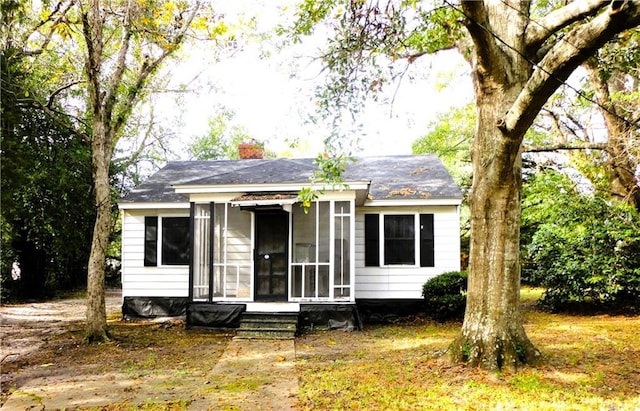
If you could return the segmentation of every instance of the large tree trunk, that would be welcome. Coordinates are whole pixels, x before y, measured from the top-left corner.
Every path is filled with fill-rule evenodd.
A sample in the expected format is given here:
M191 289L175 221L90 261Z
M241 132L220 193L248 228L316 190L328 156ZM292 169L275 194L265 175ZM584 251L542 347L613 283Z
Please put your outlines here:
M92 240L90 257L88 267L87 298L87 306L85 339L92 342L105 340L109 338L107 327L105 297L105 266L111 223L111 204L109 174L110 154L110 149L105 141L104 132L104 125L96 121L94 125L94 131L92 153L93 173L96 210L96 218Z
M515 368L520 364L539 362L541 355L526 336L519 308L520 276L519 252L521 176L521 161L518 145L505 143L514 139L504 135L498 128L496 115L505 112L500 109L507 95L479 94L478 103L478 128L473 150L474 162L474 180L470 199L471 213L471 233L469 277L466 313L461 333L452 346L453 359L489 369ZM499 87L494 93L502 94Z
M480 13L475 16L480 25L469 28L483 30L481 26L490 26L511 44L513 49L488 44L481 55L477 55L473 62L473 74L477 108L477 126L472 150L473 182L470 200L471 214L471 238L467 304L463 326L460 334L451 345L450 350L454 361L461 361L488 369L516 368L521 363L535 363L542 356L526 336L519 308L520 275L519 252L519 238L521 207L521 143L526 128L505 131L500 127L503 116L512 106L524 87L532 71L532 65L523 57L525 45L521 37L509 36L513 33L524 32L527 23L522 13L512 9L495 8L487 13ZM517 47L521 52L514 52Z

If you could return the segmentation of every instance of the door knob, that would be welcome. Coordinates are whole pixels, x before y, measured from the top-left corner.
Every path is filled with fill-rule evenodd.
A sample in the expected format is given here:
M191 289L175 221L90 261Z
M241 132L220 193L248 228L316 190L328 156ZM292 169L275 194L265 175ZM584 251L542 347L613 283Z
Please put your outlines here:
M265 254L264 257L265 260L269 260L270 258L269 254Z

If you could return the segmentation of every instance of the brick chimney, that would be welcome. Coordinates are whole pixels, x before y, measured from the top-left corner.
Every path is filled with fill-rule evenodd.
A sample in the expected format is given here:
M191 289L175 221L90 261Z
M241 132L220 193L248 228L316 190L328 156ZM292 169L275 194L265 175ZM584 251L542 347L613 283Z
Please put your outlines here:
M238 145L239 159L262 159L264 156L264 149L263 145L255 141L248 142L242 143Z

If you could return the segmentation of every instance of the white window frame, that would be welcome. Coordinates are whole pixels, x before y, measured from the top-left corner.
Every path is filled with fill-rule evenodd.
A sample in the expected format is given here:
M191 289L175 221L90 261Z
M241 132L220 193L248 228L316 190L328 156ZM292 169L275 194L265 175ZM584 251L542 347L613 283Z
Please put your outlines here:
M156 216L158 217L157 237L157 263L156 267L161 268L188 268L190 264L182 264L178 265L168 264L163 264L162 252L163 234L163 218L190 218L189 214L160 214Z
M420 212L382 212L379 213L381 220L379 227L379 247L380 267L388 268L401 267L420 268L420 250L421 252L420 243ZM413 216L414 228L414 264L387 264L385 258L385 236L384 234L385 220L387 216L397 216L399 215L409 215Z

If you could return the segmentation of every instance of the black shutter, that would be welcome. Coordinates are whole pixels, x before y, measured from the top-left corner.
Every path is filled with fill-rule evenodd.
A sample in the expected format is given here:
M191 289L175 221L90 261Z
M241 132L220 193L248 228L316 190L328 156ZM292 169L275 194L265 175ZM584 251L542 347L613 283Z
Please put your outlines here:
M380 248L379 229L379 214L365 214L365 266L380 266L380 257L379 252Z
M434 267L434 214L420 214L420 263L421 267Z
M157 255L158 217L145 217L145 228L144 251L144 266L157 266Z

